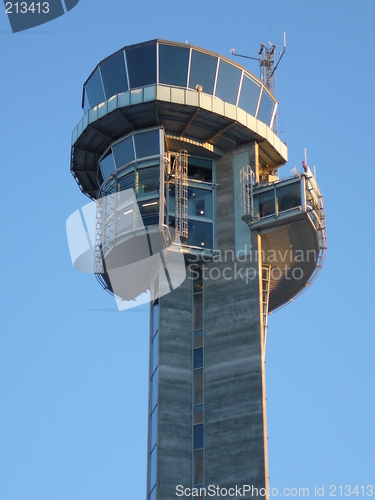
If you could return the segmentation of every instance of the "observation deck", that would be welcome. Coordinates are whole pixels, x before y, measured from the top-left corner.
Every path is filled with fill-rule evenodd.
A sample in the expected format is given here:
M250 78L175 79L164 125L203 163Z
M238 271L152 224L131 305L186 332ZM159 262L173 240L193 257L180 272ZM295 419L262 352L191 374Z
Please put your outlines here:
M244 168L241 175L242 193L242 219L249 225L250 229L258 231L261 236L262 264L270 267L269 300L268 311L270 312L286 304L310 286L322 267L325 258L326 246L326 233L324 204L322 195L311 170L307 167L305 173L296 175L292 177L264 184L255 184L252 172L249 168Z

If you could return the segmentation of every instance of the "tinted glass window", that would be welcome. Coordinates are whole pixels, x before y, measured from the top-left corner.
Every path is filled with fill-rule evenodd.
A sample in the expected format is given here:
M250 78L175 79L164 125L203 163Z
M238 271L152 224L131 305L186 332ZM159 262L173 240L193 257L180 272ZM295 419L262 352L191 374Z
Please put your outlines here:
M274 112L275 103L274 101L268 93L263 89L262 95L259 107L257 118L258 119L269 126L272 118L273 110Z
M217 58L194 50L192 52L189 84L189 88L195 89L196 85L202 85L202 91L208 94L213 94L216 73L217 63Z
M154 338L152 342L152 372L154 372L158 365L158 333L157 333Z
M192 268L193 274L194 284L193 289L194 295L203 291L202 271L202 267L197 266Z
M158 395L158 371L157 369L153 375L151 382L151 409L152 411L155 407L157 403Z
M203 484L204 481L203 476L203 450L197 450L199 451L194 451L194 455L193 476L193 485L196 485Z
M118 191L121 191L132 188L134 189L134 172L131 172L118 179Z
M115 172L115 166L113 157L111 153L112 152L109 152L106 157L105 157L99 162L102 173L103 178L104 180L109 177L109 176Z
M83 109L85 113L90 109L90 105L86 89L84 89L84 100Z
M199 405L194 407L194 424L198 424L203 423L203 405Z
M175 214L175 186L170 186L169 189L169 205L168 207L169 213Z
M151 416L151 432L150 445L151 449L153 449L157 441L157 412L158 408L156 407Z
M203 404L203 369L197 369L199 370L194 370L194 400L193 404L196 405Z
M150 194L157 193L159 189L160 173L160 168L157 166L153 167L150 167L139 169L137 173L138 178L137 191L137 195ZM145 205L142 206L145 207Z
M159 224L159 202L154 200L150 200L150 201L139 203L140 212L142 217L142 219L144 226L154 225L155 224Z
M194 369L201 368L203 367L203 348L201 347L202 348L194 349Z
M203 424L199 424L194 426L194 450L203 448Z
M101 72L107 99L115 95L128 90L123 51L104 62L100 65Z
M155 302L152 308L152 331L154 336L157 331L158 331L159 325L159 306L158 302Z
M238 68L220 59L218 77L215 95L224 101L228 102L235 105L237 101L237 97L238 93L240 80L242 71Z
M203 345L203 331L201 330L196 330L198 331L194 331L194 348L202 347Z
M212 223L208 223L199 221L192 220L188 220L188 237L187 244L193 246L204 248L213 249L213 244Z
M284 186L277 188L276 193L278 205L278 211L283 211L300 206L301 205L301 201L300 182L295 183Z
M188 216L191 216L205 218L212 218L212 191L210 190L199 189L188 187Z
M156 82L156 44L148 45L126 50L127 65L129 74L130 87L135 88L157 83Z
M251 115L255 116L256 111L259 98L261 87L252 80L245 75L244 75L240 97L239 102L239 107Z
M194 298L194 312L193 310L194 318L194 330L201 330L203 327L203 309L202 294L197 294Z
M150 490L153 488L156 483L156 476L157 456L157 448L154 448L150 456Z
M190 157L189 155L188 162L188 177L194 180L197 180L205 182L212 182L212 162L208 160L204 160L199 158Z
M186 87L187 85L187 78L189 59L189 53L191 49L159 44L159 82L161 83Z
M159 154L159 148L160 150L159 141L159 130L155 130L143 133L134 135L135 146L136 150L137 159L155 155Z
M115 159L117 169L120 169L124 165L134 160L134 153L132 137L128 137L128 138L113 146L113 152Z
M105 101L104 92L100 75L98 67L88 81L85 86L86 92L87 92L91 108L104 101Z
M254 213L257 218L260 218L275 214L275 198L273 189L262 193L258 194L254 196Z

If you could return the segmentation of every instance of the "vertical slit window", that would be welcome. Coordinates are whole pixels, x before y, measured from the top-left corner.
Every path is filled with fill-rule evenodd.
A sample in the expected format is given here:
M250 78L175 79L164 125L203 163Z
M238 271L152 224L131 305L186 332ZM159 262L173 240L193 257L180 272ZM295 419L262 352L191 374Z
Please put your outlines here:
M194 405L199 405L203 404L203 369L196 369L198 370L194 370Z
M157 403L158 397L158 370L157 368L153 375L151 381L151 411L154 409Z
M204 429L203 422L202 424L194 425L193 440L193 442L194 450L202 449L204 446Z
M203 327L203 305L202 294L197 294L194 298L194 330L201 330Z

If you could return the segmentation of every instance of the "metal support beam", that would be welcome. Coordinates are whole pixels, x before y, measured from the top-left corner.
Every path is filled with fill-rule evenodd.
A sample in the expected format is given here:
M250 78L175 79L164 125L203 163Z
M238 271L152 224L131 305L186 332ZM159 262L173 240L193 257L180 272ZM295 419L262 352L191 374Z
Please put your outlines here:
M216 139L219 136L231 128L235 123L235 122L230 123L230 124L223 128L205 141L210 143ZM230 140L231 142L231 140L232 139L227 139ZM234 142L236 141L232 141L233 143Z
M188 131L197 115L200 110L200 108L197 108L188 121L185 127L181 133L180 136L181 137Z

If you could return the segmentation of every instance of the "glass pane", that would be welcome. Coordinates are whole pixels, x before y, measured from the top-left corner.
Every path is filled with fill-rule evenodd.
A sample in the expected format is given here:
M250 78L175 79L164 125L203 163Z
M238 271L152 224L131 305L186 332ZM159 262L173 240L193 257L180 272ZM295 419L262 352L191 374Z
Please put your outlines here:
M170 186L169 189L169 213L175 214L175 186Z
M134 172L131 172L123 176L118 179L118 191L121 191L132 188L134 189L134 181L135 177L134 176Z
M156 44L142 46L126 50L126 56L129 75L129 80L131 89L148 85L155 84L156 82Z
M158 395L158 369L156 369L156 370L152 377L151 384L151 411L154 409L157 403Z
M203 345L203 330L196 330L198 331L194 331L194 348L202 347Z
M203 405L199 405L194 407L194 424L198 424L203 423Z
M134 153L132 137L128 137L128 138L113 146L113 153L115 158L117 170L121 168L121 167L134 160Z
M84 90L84 98L83 109L85 113L90 109L90 105L87 93L85 89Z
M192 220L188 220L188 237L187 244L193 246L204 248L213 249L213 238L212 223L208 223L199 221Z
M156 483L156 477L157 457L157 445L153 450L150 455L150 490L152 490Z
M150 440L150 449L153 449L156 444L157 440L157 413L158 409L157 406L151 415L150 432L151 433Z
M196 88L196 85L202 85L202 92L209 94L213 94L215 80L216 74L217 62L217 58L194 50L192 52L190 74L189 84L189 88L194 89Z
M124 234L134 230L134 211L133 206L130 207L128 206L116 213L116 224L115 228L116 232L116 236Z
M191 157L189 155L188 162L188 178L199 181L208 182L212 182L212 161Z
M193 312L194 316L194 330L201 330L203 327L203 298L202 294L198 294L194 296L194 308Z
M151 131L134 135L135 146L137 159L160 154L159 133L159 129Z
M125 67L124 56L123 50L117 54L101 64L100 67L106 95L107 100L111 97L117 94L127 91L128 89Z
M228 102L235 105L237 101L237 98L242 70L222 60L220 60L216 91L215 95L224 101Z
M159 201L154 200L150 200L144 202L138 203L144 226L155 225L159 225Z
M199 370L194 370L194 399L193 403L194 405L198 405L203 404L203 369L197 369Z
M244 74L239 102L238 106L245 111L251 115L255 116L256 111L258 103L260 91L261 89L260 85L256 83Z
M152 307L152 336L154 336L158 330L159 326L159 305L156 301Z
M113 156L111 152L109 152L106 157L103 158L99 163L101 169L102 175L104 180L108 178L109 176L115 172L115 166Z
M193 290L194 294L199 293L203 291L202 271L202 267L198 266L192 268L193 273L194 285Z
M203 347L199 347L201 348L194 349L194 353L193 368L195 369L204 367L203 366Z
M203 433L204 435L203 428L203 424L197 424L199 425L194 425L193 439L194 445L194 450L200 449L203 448L204 444L204 440Z
M154 372L158 365L158 344L159 336L157 332L153 340L152 341L152 372Z
M268 93L268 92L263 89L262 95L259 107L257 118L258 119L263 122L268 126L270 126L273 113L275 105L275 103L271 96Z
M300 206L301 204L301 198L300 183L299 182L291 184L284 186L276 188L276 193L278 205L278 211L283 211Z
M275 207L274 190L270 190L263 193L258 194L254 196L254 215L258 218L266 217L266 216L275 214Z
M153 193L157 194L159 190L160 174L160 169L158 165L154 167L150 167L139 169L137 172L137 195L142 195L148 193L150 194ZM154 206L155 202L151 201L141 205L144 207ZM153 203L153 205L149 205L148 203Z
M98 67L96 69L91 77L87 82L85 86L86 91L90 102L90 107L92 108L105 100L104 92L100 75Z
M198 485L203 483L203 450L197 450L199 451L194 451L194 456L193 475L193 486Z
M159 83L161 83L185 87L187 86L187 76L189 60L189 55L190 49L186 48L167 45L159 44Z
M212 219L212 190L207 190L188 187L188 216L194 216L204 218L208 218Z
M156 500L156 487L155 487L152 492L151 492L149 496L149 500Z

